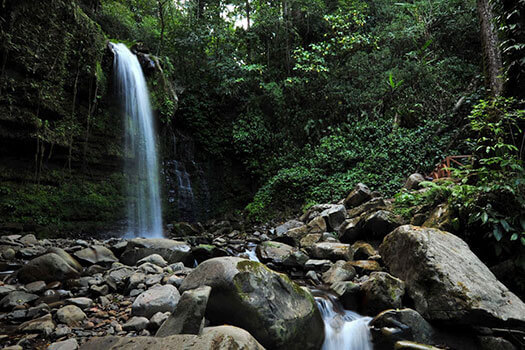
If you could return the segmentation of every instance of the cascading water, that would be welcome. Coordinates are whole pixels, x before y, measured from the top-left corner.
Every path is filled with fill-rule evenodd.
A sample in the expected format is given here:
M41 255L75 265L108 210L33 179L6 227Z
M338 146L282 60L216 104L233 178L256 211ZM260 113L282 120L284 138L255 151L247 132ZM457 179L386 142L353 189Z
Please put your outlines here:
M122 102L125 122L125 152L126 164L125 169L128 182L128 236L141 236L150 238L163 236L159 184L159 171L155 136L153 128L153 117L146 82L138 60L124 44L111 44L114 52L114 64L117 92Z
M325 324L325 340L323 344L322 350L372 350L371 335L367 324L372 320L370 317L364 317L354 312L348 310L344 310L336 298L330 294L322 293L315 293L315 298Z

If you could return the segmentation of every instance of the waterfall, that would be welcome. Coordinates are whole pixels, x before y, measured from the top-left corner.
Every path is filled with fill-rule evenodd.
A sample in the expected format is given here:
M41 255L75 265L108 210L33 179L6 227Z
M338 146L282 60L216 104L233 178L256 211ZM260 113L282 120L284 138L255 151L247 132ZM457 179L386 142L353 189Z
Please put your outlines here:
M150 238L163 236L159 184L159 170L157 157L156 142L153 126L153 117L146 82L139 61L123 43L111 44L114 54L114 64L117 92L122 102L125 128L125 170L127 179L128 199L127 207L128 213L128 236L136 237L141 236Z
M315 291L316 296L315 298L325 324L325 340L321 350L372 350L373 348L371 341L371 337L368 325L372 318L368 317L364 317L354 312L348 310L344 310L338 300L332 295Z

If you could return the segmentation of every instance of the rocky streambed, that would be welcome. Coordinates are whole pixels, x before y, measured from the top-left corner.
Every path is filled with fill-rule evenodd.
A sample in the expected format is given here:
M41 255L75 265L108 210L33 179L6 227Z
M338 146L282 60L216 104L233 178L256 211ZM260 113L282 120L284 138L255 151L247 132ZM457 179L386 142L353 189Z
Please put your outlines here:
M237 218L194 225L183 223L170 225L170 239L36 239L33 234L6 226L0 240L0 344L8 349L354 349L519 349L525 346L525 304L502 284L458 236L435 228L409 225L393 213L389 201L371 192L361 183L342 202L315 206L299 218L276 225L249 227Z

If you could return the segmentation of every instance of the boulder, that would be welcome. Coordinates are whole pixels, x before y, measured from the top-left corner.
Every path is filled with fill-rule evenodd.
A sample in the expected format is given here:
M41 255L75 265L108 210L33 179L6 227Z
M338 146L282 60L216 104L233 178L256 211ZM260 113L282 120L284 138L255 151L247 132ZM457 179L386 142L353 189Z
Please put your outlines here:
M402 218L396 215L389 211L383 210L379 210L367 216L364 220L363 229L370 237L382 239L386 235L399 226L403 223Z
M354 259L359 260L366 260L373 256L377 255L378 253L370 244L362 241L358 241L353 244L352 245L352 249L354 252Z
M97 338L93 338L85 344L80 347L80 350L115 350L119 349L134 350L164 350L169 349L192 350L232 350L236 349L243 350L265 350L248 332L243 329L231 326L219 326L217 327L208 327L204 329L202 335L176 335L165 337L125 337L109 336Z
M169 239L149 239L137 238L129 241L125 249L120 258L121 262L127 265L133 266L140 260L152 254L157 254L161 256L170 264L177 262L183 262L186 264L192 263L190 255L191 247L185 242L181 242Z
M77 350L79 345L78 344L77 340L73 338L71 338L66 340L57 342L50 344L47 350Z
M421 182L425 181L425 179L423 175L418 173L414 173L408 177L405 183L404 188L408 190L414 190L419 189L420 185Z
M162 325L155 335L158 337L163 337L178 334L200 334L204 326L204 318L209 297L212 288L208 286L203 286L192 290L185 291L182 295L174 311L166 321Z
M308 256L302 252L298 249L283 243L272 241L267 241L262 243L257 246L256 251L258 258L264 263L271 262L277 265L290 266L303 266L306 261L308 260Z
M150 318L157 312L173 312L180 298L180 294L176 287L172 285L165 285L163 286L154 287L140 294L135 300L132 305L132 315Z
M343 260L347 261L353 259L353 251L350 245L348 244L333 242L320 242L312 245L310 254L313 258L320 259L329 259L335 261L339 260Z
M73 257L63 249L61 248L56 247L52 247L47 250L47 253L54 253L58 255L70 266L74 269L78 271L82 271L83 268L81 264Z
M129 280L130 276L134 274L134 270L127 266L120 264L115 264L116 266L110 270L106 272L103 279L107 282L108 286L112 288L112 290L117 291L124 289Z
M144 263L151 263L160 267L166 267L168 264L164 258L158 254L152 254L142 259L137 262L137 265L140 265Z
M275 235L279 237L280 236L284 235L287 231L294 228L300 227L304 224L300 221L296 220L290 220L276 227L274 231Z
M38 333L42 333L47 336L51 334L56 327L52 319L52 314L47 314L42 317L30 320L23 323L17 328L17 332Z
M372 272L379 271L383 270L382 269L380 265L377 261L373 260L357 260L355 261L351 261L347 263L351 265L352 265L360 275L366 274L370 274Z
M325 219L321 216L317 216L308 222L307 227L307 232L313 234L317 233L321 233L321 234L327 231L327 227Z
M355 217L350 219L345 220L338 230L338 236L340 241L346 243L352 243L359 239L363 235L363 231L362 227L363 223L363 217Z
M0 301L0 309L5 309L10 310L18 306L21 306L27 303L29 303L39 298L37 295L29 293L22 291L13 291L4 296Z
M22 267L18 272L18 277L21 282L26 283L42 280L46 282L56 281L60 281L72 278L76 278L80 276L80 271L74 268L65 260L60 256L54 253L48 253L32 260Z
M57 318L60 322L65 324L69 326L78 326L82 321L86 319L86 314L78 307L74 305L68 305L59 309L56 314Z
M212 290L206 312L206 318L210 320L212 324L231 324L240 326L247 330L265 347L273 349L319 349L324 339L324 328L322 319L313 297L309 291L298 286L285 275L272 271L261 263L233 257L211 259L204 262L185 278L181 286L181 292L205 285L211 286Z
M359 284L349 281L340 281L332 284L330 288L338 297L345 309L352 310L356 310L360 307L361 301L361 287Z
M348 195L344 201L345 208L352 208L357 206L371 199L372 197L370 189L365 185L361 183L358 183L352 192Z
M148 318L140 316L132 316L121 328L125 331L132 331L139 332L145 329L147 326L149 322Z
M508 323L517 325L521 328L525 328L525 304L504 286L474 254L463 240L453 234L435 229L406 225L400 227L386 237L379 248L380 254L393 275L405 281L408 293L414 302L416 310L427 319L455 324L499 325Z
M90 264L95 264L106 263L110 264L118 261L118 260L110 249L100 245L93 245L93 246L83 249L74 253L75 257L80 260L86 262Z
M344 261L340 260L335 263L329 270L323 273L322 278L324 282L328 284L332 284L336 282L352 280L356 275L356 271L354 267Z
M198 229L194 226L186 222L176 222L178 223L173 223L172 234L173 237L179 237L194 236L199 234L200 233Z
M368 315L376 315L377 313L386 309L396 308L400 308L402 304L402 298L405 293L405 287L404 282L397 278L396 278L385 272L372 272L369 279L362 284L361 288L363 295L363 308Z
M309 250L313 245L313 244L318 242L321 240L322 234L318 233L314 234L308 234L301 239L299 245L302 248Z
M454 219L453 211L450 205L448 204L440 204L430 213L428 217L425 221L422 226L427 227L435 228L446 231L454 231Z
M327 226L328 231L336 231L341 225L345 220L347 215L345 206L341 205L332 205L331 207L321 212L320 216L325 219Z
M375 211L379 210L383 210L387 208L387 205L385 201L382 197L376 197L378 198L373 198L366 202L354 208L348 210L347 213L347 217L352 218L357 217L367 212Z
M200 263L200 262L216 257L227 256L228 252L224 249L218 247L214 245L204 244L200 244L192 249L192 254L196 261Z

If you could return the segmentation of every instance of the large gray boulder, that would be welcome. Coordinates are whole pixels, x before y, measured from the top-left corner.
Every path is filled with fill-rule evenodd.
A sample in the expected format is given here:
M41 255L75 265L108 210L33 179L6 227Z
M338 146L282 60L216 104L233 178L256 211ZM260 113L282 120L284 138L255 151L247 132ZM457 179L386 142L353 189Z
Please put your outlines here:
M344 201L344 205L348 208L352 208L357 206L371 199L372 197L370 189L365 185L361 183L358 183L352 192L348 195Z
M453 234L436 229L405 225L386 236L379 249L381 256L393 275L405 281L408 293L415 303L415 309L427 319L446 322L450 324L464 324L491 325L505 323L509 325L513 324L525 329L525 305L518 297L508 290L474 254L463 240Z
M297 248L290 246L286 244L274 241L266 241L258 245L256 250L258 258L264 263L271 262L277 265L292 266L303 266L306 261L308 260L308 256L302 252Z
M125 249L120 258L121 262L127 265L133 266L140 260L152 254L157 254L161 256L170 264L178 262L190 263L190 254L191 248L187 243L168 239L149 239L137 238L129 241Z
M165 337L125 337L109 336L97 338L93 338L88 342L80 347L80 350L119 350L123 349L130 350L165 350L169 349L186 350L265 350L248 332L243 329L231 326L205 327L201 336L193 335L176 335Z
M261 344L270 349L319 349L324 339L324 327L322 319L313 297L310 292L302 288L290 280L286 275L275 272L260 263L234 257L222 257L208 260L199 265L194 271L187 276L179 289L184 292L204 285L212 286L212 291L207 305L206 317L213 324L231 324L242 327L251 333Z
M23 283L27 283L42 280L46 282L57 281L61 281L72 278L78 278L80 275L80 271L74 268L65 260L60 256L54 253L48 253L32 260L21 268L18 272L18 279Z
M377 313L390 308L400 308L402 304L402 298L405 293L405 287L404 282L397 278L396 278L385 272L372 272L369 279L362 284L361 289L363 296L363 307L368 315L376 315Z

